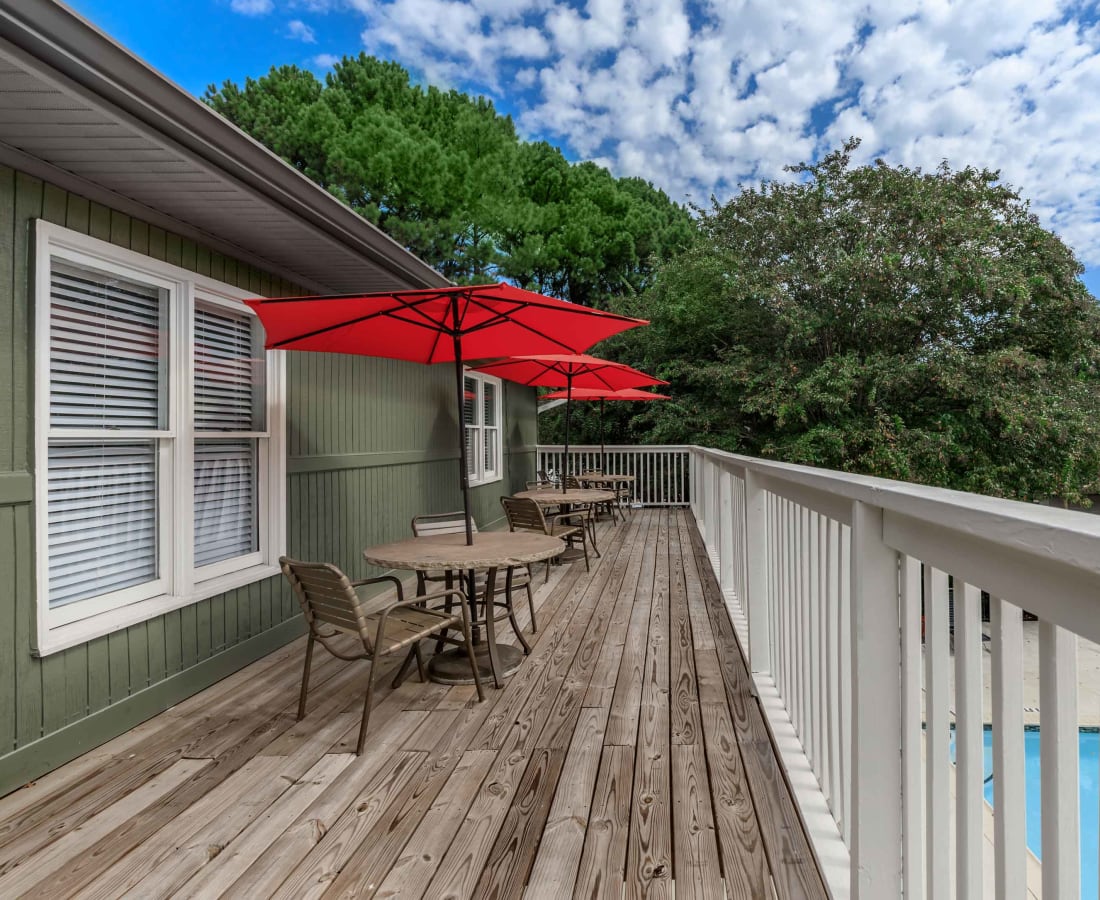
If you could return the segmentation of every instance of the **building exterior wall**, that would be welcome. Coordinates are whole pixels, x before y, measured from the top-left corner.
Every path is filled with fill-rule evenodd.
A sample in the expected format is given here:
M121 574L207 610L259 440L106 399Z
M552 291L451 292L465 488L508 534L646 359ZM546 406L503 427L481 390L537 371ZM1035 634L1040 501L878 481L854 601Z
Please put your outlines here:
M272 296L302 293L294 284L12 169L0 167L0 795L118 734L303 633L296 602L280 578L271 578L197 603L44 658L30 653L35 625L33 389L33 225L39 218L257 293ZM354 576L370 574L359 553L364 546L407 535L412 515L460 508L453 369L374 359L290 353L287 360L288 554L336 562ZM482 528L500 523L499 495L519 489L533 476L536 422L534 390L505 384L504 480L472 490L476 519Z

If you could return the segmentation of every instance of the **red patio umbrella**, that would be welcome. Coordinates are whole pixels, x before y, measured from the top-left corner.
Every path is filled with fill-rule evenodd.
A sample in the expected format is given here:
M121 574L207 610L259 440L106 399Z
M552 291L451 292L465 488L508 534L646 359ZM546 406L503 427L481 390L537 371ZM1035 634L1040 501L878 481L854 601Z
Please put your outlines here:
M251 299L245 301L258 315L266 331L266 348L331 352L399 359L424 363L455 363L461 478L468 544L472 544L465 431L463 359L481 359L500 356L501 352L579 352L612 335L648 322L592 309L501 283L362 294Z
M623 364L582 354L545 354L517 356L476 367L478 371L532 386L566 387L566 421L564 451L564 475L561 490L566 491L566 479L569 474L569 450L571 399L574 388L590 388L610 391L668 383Z
M601 471L606 470L604 434L604 400L632 401L654 401L672 399L667 395L660 394L629 388L612 391L603 389L581 388L574 388L570 398L569 391L557 391L548 393L542 396L541 400L569 399L578 400L599 400L600 404L599 420L600 424L601 452Z

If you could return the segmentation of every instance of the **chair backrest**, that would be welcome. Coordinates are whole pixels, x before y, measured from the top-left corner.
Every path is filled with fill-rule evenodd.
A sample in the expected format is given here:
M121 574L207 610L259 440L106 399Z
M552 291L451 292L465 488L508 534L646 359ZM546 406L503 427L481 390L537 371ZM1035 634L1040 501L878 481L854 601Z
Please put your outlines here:
M547 470L543 469L539 469L537 472L537 477L540 481L544 481L549 482L550 480Z
M537 481L529 481L525 483L528 490L536 490L553 489L556 487L552 482L543 480Z
M432 535L465 533L465 523L464 512L460 510L455 512L418 515L412 519L412 529L415 537L423 537ZM472 533L478 533L476 522L471 516L471 523Z
M308 625L314 636L328 646L317 627L318 623L323 623L361 638L367 651L371 653L371 645L366 621L357 595L347 576L336 566L325 563L307 562L280 556L280 567L296 593Z
M501 497L500 500L508 520L510 531L532 531L544 534L549 533L544 515L538 504L533 499L510 497Z
M583 487L579 479L571 474L565 476L566 489L579 489Z

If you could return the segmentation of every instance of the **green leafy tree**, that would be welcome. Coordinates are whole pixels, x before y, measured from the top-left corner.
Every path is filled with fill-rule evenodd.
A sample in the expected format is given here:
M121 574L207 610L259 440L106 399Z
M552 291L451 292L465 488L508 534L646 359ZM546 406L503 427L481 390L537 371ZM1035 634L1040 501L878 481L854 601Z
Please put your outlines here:
M405 68L364 55L342 59L322 83L309 73L292 66L273 68L265 77L208 88L205 101L451 279L461 283L506 279L584 304L606 306L614 296L643 289L651 280L657 260L685 246L693 232L689 212L640 179L618 179L591 163L570 164L556 147L520 141L510 118L499 114L487 99L413 84Z
M791 167L796 180L764 184L700 214L697 241L663 268L652 288L623 309L651 319L654 325L616 343L618 357L669 378L676 401L628 413L632 438L660 442L694 441L760 456L1015 498L1059 497L1075 503L1100 489L1100 312L1079 279L1082 268L1069 248L1040 224L1021 198L991 171L942 167L933 172L885 165L851 166L854 141L815 164ZM590 439L589 416L581 415L582 437Z

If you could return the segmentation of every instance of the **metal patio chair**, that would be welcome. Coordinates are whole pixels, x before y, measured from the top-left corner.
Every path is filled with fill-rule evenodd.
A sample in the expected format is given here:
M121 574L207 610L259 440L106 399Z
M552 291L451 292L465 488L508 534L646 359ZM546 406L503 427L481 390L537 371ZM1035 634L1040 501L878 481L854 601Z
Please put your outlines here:
M590 571L588 549L587 530L584 513L574 512L545 516L539 504L529 498L501 497L500 501L504 509L511 531L525 530L554 536L566 541L571 550L575 541L579 539L583 548L586 567L586 571ZM550 559L546 565L546 579L548 582L550 569Z
M307 562L280 556L280 567L296 593L306 619L309 631L297 718L301 720L305 714L314 643L319 642L332 654L342 660L367 660L371 663L356 754L362 754L370 716L376 671L381 658L411 648L415 656L422 681L426 679L419 641L449 629L461 630L464 640L446 637L444 641L467 648L479 699L485 699L471 640L468 611L464 594L456 589L446 589L405 600L400 580L392 576L383 576L351 582L338 567L327 563ZM341 632L358 638L362 645L362 652L347 654L328 643ZM391 583L396 588L396 598L390 594L364 599L356 592L358 587ZM458 598L459 612L448 612L431 604ZM328 626L332 631L324 632L321 626Z
M515 618L512 591L522 588L526 590L529 607L532 633L537 633L537 622L533 600L529 567L510 567L503 573L498 570L493 593L503 592L508 616L525 653L529 655L530 649ZM453 512L417 515L412 520L412 529L415 536L420 537L435 534L452 534L463 533L465 529L464 513L460 510ZM417 593L425 593L429 584L443 584L448 587L468 576L467 573L439 571L417 572ZM474 570L473 597L483 596L487 572L481 570ZM478 533L476 522L471 518L472 533Z

